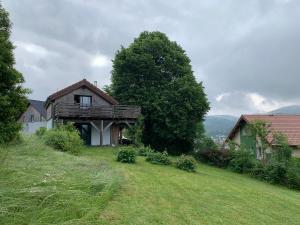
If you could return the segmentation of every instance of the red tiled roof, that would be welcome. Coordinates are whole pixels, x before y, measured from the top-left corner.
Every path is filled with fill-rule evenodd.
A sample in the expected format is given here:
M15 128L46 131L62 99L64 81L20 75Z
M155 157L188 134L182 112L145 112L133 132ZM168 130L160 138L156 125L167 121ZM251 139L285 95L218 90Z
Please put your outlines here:
M48 103L69 93L83 86L89 89L93 92L101 97L110 103L114 105L118 104L117 100L107 94L98 88L94 85L89 82L85 79L82 80L65 88L54 93L48 97L45 104L47 108Z
M248 123L260 120L260 121L264 121L270 124L270 129L275 132L280 132L285 135L287 136L289 145L293 146L297 146L300 145L300 115L242 115L236 125L230 133L228 137L230 139L235 133L241 122L244 121ZM271 136L268 138L269 142L273 141Z

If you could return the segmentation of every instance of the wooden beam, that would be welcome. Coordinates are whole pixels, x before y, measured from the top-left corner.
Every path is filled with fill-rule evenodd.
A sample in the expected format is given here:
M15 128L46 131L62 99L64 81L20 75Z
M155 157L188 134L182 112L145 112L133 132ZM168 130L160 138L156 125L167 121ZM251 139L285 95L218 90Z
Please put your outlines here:
M100 131L98 127L93 123L95 122L90 121L90 123L100 134Z
M104 132L114 123L112 122L111 122L104 128Z
M100 123L100 146L104 145L103 144L103 120L101 120Z

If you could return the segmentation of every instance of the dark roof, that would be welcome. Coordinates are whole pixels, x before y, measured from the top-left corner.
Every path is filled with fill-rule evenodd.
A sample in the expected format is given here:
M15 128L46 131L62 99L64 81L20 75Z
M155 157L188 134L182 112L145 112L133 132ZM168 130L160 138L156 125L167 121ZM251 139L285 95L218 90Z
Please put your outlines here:
M114 105L118 104L117 100L107 94L94 85L89 82L85 79L82 80L67 87L54 93L48 97L45 103L46 108L49 103L50 102L67 94L81 87L85 87L87 88L113 105Z
M289 145L293 146L297 146L300 145L300 115L242 115L230 133L228 137L228 139L232 139L237 131L242 121L249 123L256 121L264 121L270 124L270 128L272 131L279 132L287 136ZM268 140L271 144L272 140L272 136L268 136Z
M46 118L46 110L44 106L45 101L44 103L44 101L34 100L29 99L29 105L30 105L36 109L41 115L42 116L45 118Z

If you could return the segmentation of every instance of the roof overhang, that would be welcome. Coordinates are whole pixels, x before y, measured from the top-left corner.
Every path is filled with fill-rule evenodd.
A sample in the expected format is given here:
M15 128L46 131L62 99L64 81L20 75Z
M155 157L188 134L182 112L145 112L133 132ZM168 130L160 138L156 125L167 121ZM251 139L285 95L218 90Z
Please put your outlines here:
M83 87L88 89L111 104L113 105L117 105L118 103L118 101L104 92L94 85L89 82L85 79L82 80L63 89L59 91L58 91L51 95L47 97L47 99L45 103L45 108L47 108L51 102L53 102L57 99L72 92L73 91Z

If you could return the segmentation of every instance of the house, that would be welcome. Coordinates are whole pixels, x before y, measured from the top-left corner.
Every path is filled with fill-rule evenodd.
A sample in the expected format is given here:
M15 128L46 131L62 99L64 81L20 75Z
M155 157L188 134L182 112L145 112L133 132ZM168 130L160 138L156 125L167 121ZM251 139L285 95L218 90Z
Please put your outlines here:
M79 132L86 145L92 145L96 146L101 145L118 145L122 137L122 130L127 127L135 123L140 113L140 107L121 105L113 98L85 79L84 79L76 83L54 93L47 98L44 104L44 106L46 113L46 122L45 126L47 129L51 129L58 123L72 122Z
M300 157L300 152L299 148L300 144L300 115L242 115L239 119L234 127L229 134L226 140L228 142L229 140L235 143L240 146L242 145L246 147L247 149L251 149L254 153L256 155L257 159L261 159L263 152L261 148L257 142L255 137L250 133L249 124L258 121L264 121L270 125L270 130L274 132L279 132L286 136L288 140L288 144L293 148L293 156ZM271 153L272 149L272 136L269 136L268 139L270 146L266 151L266 153Z
M43 101L33 100L29 100L27 109L20 117L18 121L22 123L23 125L23 132L28 133L30 134L35 132L39 127L46 126L46 111L44 107L44 103Z

